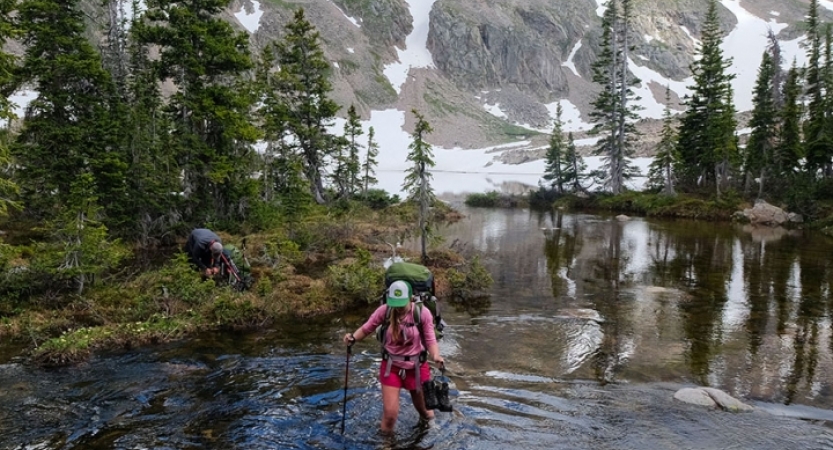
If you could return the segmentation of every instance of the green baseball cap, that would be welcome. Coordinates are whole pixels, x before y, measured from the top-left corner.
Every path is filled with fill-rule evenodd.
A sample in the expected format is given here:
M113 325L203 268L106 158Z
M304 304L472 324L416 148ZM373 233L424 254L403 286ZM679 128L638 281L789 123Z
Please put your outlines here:
M408 282L400 280L392 283L387 290L386 304L391 307L403 307L409 304L412 293L412 288Z

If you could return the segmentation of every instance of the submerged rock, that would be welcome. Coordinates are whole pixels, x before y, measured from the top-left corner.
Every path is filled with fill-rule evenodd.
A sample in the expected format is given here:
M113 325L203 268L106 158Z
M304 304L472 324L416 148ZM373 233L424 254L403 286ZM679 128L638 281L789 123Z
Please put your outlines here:
M720 409L731 412L750 412L755 409L751 406L746 404L724 392L718 389L703 387L698 388L684 388L679 390L674 394L674 398L683 402L692 404Z

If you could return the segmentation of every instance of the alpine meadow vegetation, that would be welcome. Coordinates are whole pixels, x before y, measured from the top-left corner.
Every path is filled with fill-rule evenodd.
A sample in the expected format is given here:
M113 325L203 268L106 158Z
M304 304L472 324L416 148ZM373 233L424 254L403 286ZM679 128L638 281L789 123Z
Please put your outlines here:
M384 287L382 260L390 255L390 243L425 234L431 226L461 217L434 197L428 183L431 152L425 137L431 126L421 120L414 135L410 202L374 187L379 148L373 129L364 137L357 106L348 106L343 134L331 127L342 106L333 101L330 62L325 58L319 34L299 7L279 38L253 54L248 34L236 31L221 16L230 0L147 0L141 13L133 0L101 1L101 21L87 21L80 0L0 0L0 40L20 40L25 52L19 57L0 49L0 118L6 125L0 133L0 262L0 340L23 343L33 360L46 366L77 363L101 348L125 348L177 339L199 330L257 328L282 320L331 313L376 302ZM189 231L197 227L211 228L236 249L237 263L253 281L250 289L239 291L221 279L202 280L180 249ZM453 253L436 240L423 244L421 252L398 251L404 258L444 261ZM8 94L27 89L36 95L20 117L15 117ZM482 265L456 255L455 270L474 273L483 284ZM446 287L445 267L438 267L437 279ZM102 37L98 49L89 40L90 32ZM437 293L451 296L451 287Z

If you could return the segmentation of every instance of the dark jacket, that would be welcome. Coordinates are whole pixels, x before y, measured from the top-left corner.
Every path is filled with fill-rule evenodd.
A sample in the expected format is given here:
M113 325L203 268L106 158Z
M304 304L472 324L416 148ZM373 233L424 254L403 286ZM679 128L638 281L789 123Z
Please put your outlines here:
M210 250L210 247L213 242L221 242L219 236L210 230L202 228L198 228L193 230L189 236L184 248L184 251L188 256L191 263L196 265L200 270L204 270L209 267L213 267L217 263L214 259Z

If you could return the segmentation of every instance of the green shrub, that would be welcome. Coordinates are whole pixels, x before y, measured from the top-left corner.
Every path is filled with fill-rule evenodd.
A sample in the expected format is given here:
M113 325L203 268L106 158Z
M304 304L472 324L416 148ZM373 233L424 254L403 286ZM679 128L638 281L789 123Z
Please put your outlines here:
M326 284L333 294L344 300L352 302L357 301L365 303L371 303L378 300L381 289L384 284L384 275L381 269L371 265L371 253L358 248L356 260L348 264L336 265L329 266L326 280Z
M392 195L381 189L370 189L365 193L356 195L355 199L365 205L375 210L379 210L396 204L401 201L399 196L395 194Z
M154 294L158 296L172 297L190 305L196 305L204 303L213 297L215 289L215 284L213 280L202 280L199 272L193 269L184 253L178 253L175 257L161 268L156 276Z
M480 261L479 257L475 257L460 269L454 268L449 269L446 275L451 289L451 293L454 298L465 300L471 298L475 298L483 295L486 290L493 284L493 279L488 271Z

